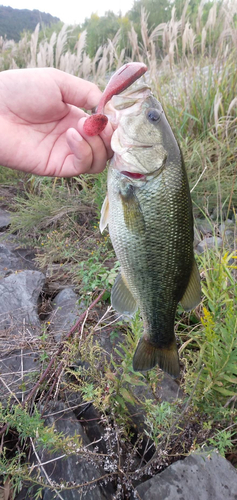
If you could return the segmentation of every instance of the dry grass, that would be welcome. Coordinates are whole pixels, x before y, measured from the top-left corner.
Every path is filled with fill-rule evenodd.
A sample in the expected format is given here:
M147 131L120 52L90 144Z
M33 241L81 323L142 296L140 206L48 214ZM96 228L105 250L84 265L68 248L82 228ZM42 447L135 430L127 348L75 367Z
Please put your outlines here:
M236 23L237 0L223 0L218 5L214 2L206 19L204 0L201 0L195 18L188 18L188 0L187 0L179 20L173 7L170 21L148 29L149 16L145 9L141 8L140 35L131 23L128 33L129 49L122 45L122 30L118 30L113 39L108 39L106 43L98 48L93 58L89 57L87 50L87 34L84 30L75 41L74 50L69 49L72 33L71 28L64 25L59 33L54 32L50 37L39 41L39 24L31 36L25 34L18 44L0 38L0 69L23 67L55 67L72 74L95 82L103 89L111 73L127 61L136 60L145 62L148 66L147 79L160 99L187 159L190 155L189 151L200 151L208 167L199 188L203 189L204 184L208 179L208 185L216 198L216 173L213 180L213 173L217 172L225 182L224 195L233 189L234 166L236 159L236 134L237 80L236 71L237 35ZM192 181L194 186L201 172L195 161L195 167L188 163ZM196 141L195 147L190 146Z
M167 23L162 23L155 27L149 33L148 24L148 14L142 6L141 13L141 33L142 43L138 43L138 36L132 24L128 33L128 37L131 48L131 60L143 60L148 64L152 79L156 74L158 65L160 70L173 69L176 64L182 62L187 65L187 56L196 57L200 54L209 58L222 58L227 56L233 48L237 49L237 33L234 19L237 12L237 1L228 2L223 0L218 9L215 2L211 8L205 24L203 20L203 0L200 1L194 27L187 16L188 1L186 2L180 19L176 18L175 9L173 8L171 18ZM20 67L33 67L52 66L84 78L93 78L96 82L106 81L107 74L124 63L126 59L126 48L121 49L121 36L120 29L113 40L108 40L104 47L99 47L93 59L88 56L86 49L86 31L82 32L75 44L73 54L68 48L68 42L72 30L65 24L59 33L53 33L50 39L39 42L39 25L37 25L35 31L30 37L25 34L17 45L13 40L8 41L0 37L0 68L4 69Z
M87 34L84 30L75 42L74 51L68 48L73 34L69 26L64 25L59 33L54 32L50 37L39 41L39 24L31 36L25 34L18 44L0 38L0 69L23 67L55 67L72 74L95 82L103 89L111 73L127 61L136 60L145 62L148 66L147 79L162 103L187 159L196 155L195 151L204 158L198 166L196 161L186 162L193 186L201 174L201 165L207 165L206 171L198 188L201 193L195 201L205 198L205 182L216 200L217 184L217 176L224 182L223 197L227 198L229 192L235 191L233 181L236 175L234 167L236 160L236 133L237 84L236 67L237 37L236 21L237 9L237 0L227 1L213 4L206 20L204 0L200 1L196 17L192 19L188 17L188 0L178 20L174 7L169 21L149 29L149 16L145 9L141 8L140 35L131 23L128 33L129 49L122 46L122 30L118 30L113 39L108 39L106 43L98 48L93 58L89 57L87 50Z

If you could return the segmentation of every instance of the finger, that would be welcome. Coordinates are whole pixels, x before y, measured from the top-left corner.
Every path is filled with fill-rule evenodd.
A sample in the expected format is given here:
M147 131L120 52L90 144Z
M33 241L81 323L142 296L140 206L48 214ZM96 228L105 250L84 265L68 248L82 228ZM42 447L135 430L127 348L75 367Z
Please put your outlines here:
M106 166L107 160L107 151L101 138L98 136L86 140L74 129L69 129L66 135L68 144L71 150L74 155L74 165L78 173L98 173L102 171Z
M103 143L107 153L107 160L111 158L113 156L113 152L111 148L111 138L113 131L111 124L108 122L103 132L97 136L89 136L85 134L84 128L84 124L87 118L83 117L78 121L78 130L81 136L91 145L93 149L95 148L98 144L100 149L97 152L95 149L95 154L100 154L101 144L97 139L101 139L102 143Z
M53 69L52 74L54 78L60 89L63 101L64 102L78 107L82 107L86 109L92 109L97 106L101 97L102 93L97 86L93 83L82 79L59 70Z
M96 136L87 136L84 131L84 125L86 118L84 117L79 120L78 125L78 130L80 134L87 142L91 147L93 155L93 161L91 169L91 173L98 173L102 171L105 167L108 160L112 155L112 151L109 145L107 150L105 143L100 135ZM109 139L108 130L106 133L107 140L107 144L109 143Z
M76 170L77 174L88 173L90 170L93 162L93 158L92 151L90 146L82 137L77 130L71 128L67 130L66 135L67 142L73 155L73 163Z

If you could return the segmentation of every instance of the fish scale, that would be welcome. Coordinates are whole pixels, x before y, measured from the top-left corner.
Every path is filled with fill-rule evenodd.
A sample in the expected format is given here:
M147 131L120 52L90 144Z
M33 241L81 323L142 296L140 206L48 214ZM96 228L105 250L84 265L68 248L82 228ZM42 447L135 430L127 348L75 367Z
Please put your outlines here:
M134 356L133 365L135 370L143 371L152 368L156 364L176 378L179 374L179 363L174 331L175 311L180 300L186 310L190 309L199 303L201 296L199 275L194 257L193 246L193 220L191 200L185 167L180 149L160 104L151 93L147 97L147 86L144 100L140 99L140 107L130 111L126 108L126 116L121 113L112 144L115 153L108 172L108 197L102 211L102 226L109 225L109 232L114 249L121 266L121 272L114 285L111 296L113 306L121 313L133 313L139 306L144 325L144 334L139 342ZM121 95L119 107L121 111Z
M120 174L116 169L112 170L108 184L109 202L111 209L109 217L109 229L111 240L122 269L126 278L131 292L137 300L144 321L148 326L151 338L156 338L159 330L161 341L169 344L174 335L174 316L178 301L181 299L190 277L193 256L192 245L193 236L192 225L188 224L185 215L190 202L183 191L177 191L174 172L170 180L170 169L167 168L167 174L163 173L163 183L157 177L153 183L147 183L136 191L136 195L140 204L145 223L145 233L141 237L133 234L128 230L123 218L123 209L119 192ZM169 178L169 195L167 195L165 185ZM173 190L170 185L173 178L174 184ZM182 222L182 227L180 227L180 218ZM165 315L166 321L162 320ZM183 264L185 260L185 270ZM178 205L178 209L174 208Z

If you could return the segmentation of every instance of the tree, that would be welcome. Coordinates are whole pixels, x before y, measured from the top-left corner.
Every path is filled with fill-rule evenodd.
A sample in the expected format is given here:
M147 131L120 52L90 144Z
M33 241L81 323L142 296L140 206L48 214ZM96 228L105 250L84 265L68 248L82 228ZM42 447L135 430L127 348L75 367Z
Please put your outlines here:
M97 14L93 13L90 18L85 21L82 27L83 31L85 28L87 31L87 51L90 57L93 58L96 52L99 47L104 45L107 42L108 38L113 39L115 35L119 29L119 25L118 16L111 11L107 11L104 16L100 17Z
M129 19L133 22L135 29L140 27L141 8L144 7L149 14L148 23L148 27L150 30L161 23L169 21L171 15L172 5L169 1L165 0L135 0L134 4L132 8L128 13Z

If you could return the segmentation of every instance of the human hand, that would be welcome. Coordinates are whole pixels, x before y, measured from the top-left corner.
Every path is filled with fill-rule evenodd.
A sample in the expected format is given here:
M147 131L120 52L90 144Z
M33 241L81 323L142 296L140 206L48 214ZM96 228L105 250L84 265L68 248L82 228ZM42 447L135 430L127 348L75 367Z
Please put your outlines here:
M12 70L0 72L0 164L8 167L43 176L54 176L69 177L85 173L99 173L105 168L107 160L112 157L110 142L113 130L109 122L100 136L88 137L83 130L83 125L87 115L80 107L90 110L97 105L101 97L101 92L95 84L53 68Z

